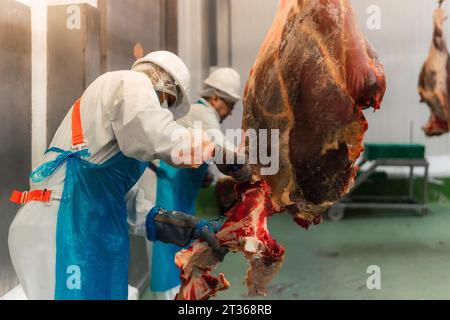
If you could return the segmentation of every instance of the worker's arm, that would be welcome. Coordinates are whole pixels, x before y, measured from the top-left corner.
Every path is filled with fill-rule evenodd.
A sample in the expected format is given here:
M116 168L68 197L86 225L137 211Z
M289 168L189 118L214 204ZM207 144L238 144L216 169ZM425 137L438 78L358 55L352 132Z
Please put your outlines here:
M193 216L177 211L167 211L158 207L154 207L147 216L146 223L148 240L153 241L159 241L174 244L183 247L188 246L195 239L207 242L213 251L214 254L219 261L223 261L224 257L229 251L227 247L221 245L215 233L219 230L204 220L200 220Z
M216 145L216 153L214 161L219 171L223 174L234 178L236 181L241 183L250 181L252 177L252 171L249 165L245 164L245 157L239 154L235 151L236 147L230 142L222 132L218 118L206 106L199 104L194 104L188 114L178 122L184 126L192 128L198 123L201 127Z
M146 218L148 213L154 205L149 201L145 199L144 195L144 191L137 186L134 186L127 195L126 199L128 212L128 218L129 234L146 237L147 236L145 224Z
M145 236L150 242L159 241L184 247L190 244L194 240L198 239L206 242L212 248L213 252L219 261L223 261L224 257L228 252L228 248L221 246L215 234L218 230L211 227L209 223L184 213L175 211L167 211L158 207L154 207L151 201L145 199L143 190L137 184L127 195L126 199L128 210L128 215L129 233L138 236Z
M251 167L245 163L245 155L241 155L234 151L225 148L221 148L219 152L216 156L214 161L218 169L221 173L234 179L239 183L245 183L251 181L253 174Z
M147 169L139 181L127 194L125 198L128 214L128 225L130 234L140 236L147 237L147 233L145 224L147 216L150 211L154 206L156 187L156 179L153 173L148 170Z
M187 246L193 239L199 239L207 242L212 248L217 258L222 261L225 255L229 250L225 247L221 247L219 242L215 234L217 228L210 227L211 224L181 212L167 211L154 207L155 190L156 181L153 181L153 173L149 170L146 171L139 181L126 195L126 201L128 212L128 217L129 233L134 235L143 236L152 241L160 241L178 245L182 247Z
M189 144L193 136L193 131L186 128L176 123L171 112L161 107L157 96L149 80L142 74L136 73L135 76L125 80L124 89L114 106L111 115L112 127L120 149L125 155L139 160L149 162L156 159L161 159L171 164L184 167L199 167L204 161L208 160L206 156L201 159L200 163L196 163L174 162L174 150L183 150L184 154L189 153L194 154L195 148L199 148L202 146L207 149L213 148L211 141L204 135L200 134L201 137L200 144Z
M131 209L128 214L129 233L138 236L144 236L151 242L159 241L184 247L188 245L194 240L198 239L207 242L212 249L214 254L219 261L223 261L224 257L228 252L228 248L221 245L215 234L216 230L212 229L207 222L181 212L173 211L166 211L158 207L153 207L150 201L146 200L143 196L143 190L136 185L127 196L127 204L131 204Z
M214 144L227 149L232 150L236 148L231 142L227 140L226 136L223 134L219 120L218 115L216 115L214 110L212 110L208 107L201 104L193 104L191 108L187 115L181 119L177 120L178 123L187 128L192 128L196 127L201 129L207 134Z
M128 211L128 219L129 233L134 235L146 237L149 241L159 241L185 247L195 239L206 241L219 261L223 260L228 251L227 247L222 247L215 233L218 230L212 228L206 221L198 219L185 213L174 211L167 211L158 207L154 207L150 201L145 199L143 190L137 184L127 195L126 199Z

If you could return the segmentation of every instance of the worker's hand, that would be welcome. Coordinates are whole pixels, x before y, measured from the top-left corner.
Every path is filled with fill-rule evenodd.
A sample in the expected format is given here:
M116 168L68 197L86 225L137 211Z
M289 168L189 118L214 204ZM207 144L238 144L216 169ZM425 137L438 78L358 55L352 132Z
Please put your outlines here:
M213 159L216 147L214 143L211 140L207 133L200 129L196 129L188 128L184 133L184 135L180 141L179 145L172 150L171 157L171 164L178 168L199 168L203 163L211 161Z
M225 256L230 250L226 247L221 245L215 233L211 230L209 226L199 222L196 227L194 231L193 237L196 239L202 240L208 243L208 245L212 248L214 256L221 262L223 262Z
M216 230L211 230L210 226L206 221L202 221L190 215L176 211L167 211L163 209L156 208L151 211L156 211L154 214L150 213L146 222L148 237L150 241L159 241L173 244L184 247L190 244L192 240L198 239L207 242L210 247L212 248L213 252L219 261L223 261L224 256L228 253L228 248L220 246L220 243L215 234Z
M235 189L236 183L234 179L230 177L220 178L217 183L215 189L215 194L221 209L221 213L223 216L227 212L236 204L237 200L237 195Z
M250 166L246 164L233 164L229 165L225 164L217 164L217 167L221 173L234 179L239 183L243 183L251 181L253 174Z
M206 173L202 183L202 188L208 188L213 184L214 180L214 176L208 169L207 173Z

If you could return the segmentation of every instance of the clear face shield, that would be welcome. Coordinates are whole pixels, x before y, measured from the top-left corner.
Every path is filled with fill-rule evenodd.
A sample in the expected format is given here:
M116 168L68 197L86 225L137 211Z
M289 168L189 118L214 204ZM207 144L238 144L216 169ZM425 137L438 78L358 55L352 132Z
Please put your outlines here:
M178 102L177 96L175 96L171 93L170 93L163 91L156 91L160 102L161 102L161 107L168 109L174 108L178 105L177 101Z
M155 65L150 63L146 63L135 68L135 70L145 73L151 80L154 88L157 94L162 107L169 109L174 109L179 106L182 100L183 95L181 90L176 84L176 82L170 74L161 68Z

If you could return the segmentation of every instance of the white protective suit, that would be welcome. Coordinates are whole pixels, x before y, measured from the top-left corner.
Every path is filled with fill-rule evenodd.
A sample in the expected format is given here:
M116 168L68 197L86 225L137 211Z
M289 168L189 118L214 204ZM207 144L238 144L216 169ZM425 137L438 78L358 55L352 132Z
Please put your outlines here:
M203 130L208 133L208 130L214 130L220 133L221 131L220 121L220 117L218 113L214 107L210 105L207 99L201 98L199 102L191 105L191 108L187 115L176 121L187 128L194 128L194 124L196 121L202 123Z
M201 123L202 130L209 134L212 140L216 139L216 143L222 146L226 146L231 151L233 147L231 143L223 143L226 139L221 130L220 117L215 108L209 104L207 100L202 98L198 103L192 104L190 110L187 115L178 120L176 122L185 127L194 129L194 125ZM155 201L155 194L157 191L157 178L154 172L146 173L146 178L143 177L139 182L139 186L143 186L141 190L145 188L145 192L149 191L150 193L149 197ZM158 300L174 300L179 291L180 287L176 287L164 292L152 292L153 299ZM152 256L152 243L148 241L147 245L150 268L151 272ZM151 181L151 185L150 190L147 190L145 184ZM155 161L154 164L159 167L159 161ZM219 175L218 170L215 174Z
M81 98L81 117L86 141L91 155L89 161L95 163L103 163L121 151L125 156L148 162L159 158L171 163L171 151L187 137L179 137L175 140L170 136L174 130L186 130L174 121L173 115L169 110L161 108L160 103L150 80L145 74L134 71L119 71L105 74L92 83ZM30 299L54 300L56 247L56 230L57 216L64 185L66 168L64 164L51 176L42 183L36 184L31 183L30 190L41 189L52 189L52 201L48 204L41 202L29 202L21 207L10 228L9 237L9 247L12 261L25 292ZM143 195L148 192L136 186L127 195L130 227L135 234L145 235L145 217L153 205ZM71 112L69 112L59 128L50 146L66 150L71 150ZM54 159L58 154L48 153L37 166Z

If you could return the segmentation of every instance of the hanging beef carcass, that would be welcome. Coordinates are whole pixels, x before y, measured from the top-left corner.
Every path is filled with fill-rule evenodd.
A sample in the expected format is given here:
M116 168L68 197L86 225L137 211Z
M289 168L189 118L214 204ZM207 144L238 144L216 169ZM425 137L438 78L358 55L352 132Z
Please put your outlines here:
M244 129L276 129L280 131L280 168L277 174L270 176L261 176L261 165L254 166L256 183L237 186L238 204L227 213L228 219L217 237L233 251L242 251L249 262L246 281L250 295L264 295L267 291L267 285L280 268L283 261L284 249L272 239L267 229L267 219L275 213L288 209L298 224L304 228L320 223L322 213L349 191L358 169L355 163L363 149L363 137L368 125L362 110L371 107L375 109L379 108L386 89L384 71L374 50L359 30L349 0L281 0L274 23L260 51L246 86L243 125ZM215 277L210 274L217 264L206 244L197 242L190 248L177 254L176 263L182 270L182 284L178 299L204 299L229 286L223 275Z
M424 129L426 136L438 136L450 131L450 99L449 95L450 85L450 72L449 55L443 31L443 26L446 19L444 9L440 7L434 11L434 26L433 39L428 57L421 71L419 82L419 93L421 97L421 102L426 102L430 108L431 114L430 118Z

